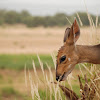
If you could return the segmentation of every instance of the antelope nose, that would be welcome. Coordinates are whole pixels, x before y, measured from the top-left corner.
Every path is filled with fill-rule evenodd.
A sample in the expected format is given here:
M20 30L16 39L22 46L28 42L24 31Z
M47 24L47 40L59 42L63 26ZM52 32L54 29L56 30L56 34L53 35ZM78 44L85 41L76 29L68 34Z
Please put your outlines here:
M60 76L56 76L56 80L58 81Z

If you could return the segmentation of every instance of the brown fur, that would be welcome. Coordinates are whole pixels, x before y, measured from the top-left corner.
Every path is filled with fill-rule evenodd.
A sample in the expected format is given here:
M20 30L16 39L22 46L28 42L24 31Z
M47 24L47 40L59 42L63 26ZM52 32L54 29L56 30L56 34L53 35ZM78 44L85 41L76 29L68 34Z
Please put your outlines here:
M100 64L100 43L99 45L91 46L85 46L79 45L75 46L77 47L77 54L79 57L78 63L87 62L87 63Z
M69 29L68 27L68 31L65 31L64 44L60 49L58 52L57 59L56 75L56 79L58 76L60 79L60 81L65 80L65 78L67 77L67 73L68 75L73 69L76 64L85 62L90 63L96 64L100 64L100 43L99 45L89 46L79 45L75 45L75 43L78 39L80 35L80 30L76 20L75 20L69 31ZM61 63L60 64L60 60L62 56L66 56L66 59Z

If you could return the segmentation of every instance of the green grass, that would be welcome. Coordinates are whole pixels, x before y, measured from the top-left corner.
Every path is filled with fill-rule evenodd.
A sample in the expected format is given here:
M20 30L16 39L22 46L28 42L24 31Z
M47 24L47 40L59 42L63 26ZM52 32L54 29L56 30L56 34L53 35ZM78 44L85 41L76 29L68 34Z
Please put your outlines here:
M11 98L7 100L32 100L32 99L31 95L26 95L24 92L24 94L19 92L19 91L16 90L12 87L4 87L0 88L0 100L4 100L4 98ZM50 92L47 88L47 92L46 90L40 90L39 88L39 92L38 90L41 100L50 100ZM63 93L61 89L60 88L61 92L61 96L63 100L65 100L65 95ZM52 93L52 98L51 96L52 100L55 100L54 94L55 95L53 91ZM34 100L39 100L36 98L36 94ZM75 89L77 88L76 86ZM31 93L30 92L30 94L31 94Z
M32 54L17 54L19 55L15 54L1 54L0 57L0 68L5 69L5 68L12 69L18 69L19 70L24 69L25 65L26 65L27 68L31 69L32 67L32 61L34 60L36 67L39 68L40 66L38 59L36 54L30 55ZM40 58L44 65L43 64L44 68L46 68L46 64L44 63L48 63L48 66L49 64L52 68L54 66L53 61L51 55L39 55Z
M40 66L39 61L36 54L31 54L33 55L29 54L0 54L0 69L11 69L20 70L24 69L25 66L25 64L28 69L32 69L33 68L32 61L34 60L36 67L36 68L40 68ZM46 63L52 68L54 68L54 64L52 58L50 54L43 54L45 55L42 54L40 55L39 56L43 64L44 69L47 68ZM77 64L75 68L78 69L78 65Z
M6 100L32 100L32 98L31 97L21 93L13 88L14 87L3 87L1 88L0 89L0 100L4 100L6 98L10 98L8 99Z
M11 87L3 87L1 90L1 95L5 97L9 97L11 95L15 95L16 96L20 94Z

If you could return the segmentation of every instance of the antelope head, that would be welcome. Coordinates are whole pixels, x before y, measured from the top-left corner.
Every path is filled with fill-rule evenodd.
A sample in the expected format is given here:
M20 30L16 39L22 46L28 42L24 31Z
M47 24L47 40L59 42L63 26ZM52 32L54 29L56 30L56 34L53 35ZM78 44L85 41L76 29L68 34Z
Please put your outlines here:
M56 72L56 80L59 81L57 80L62 81L64 81L66 78L71 72L74 68L74 66L78 63L78 59L79 59L77 55L77 49L75 45L75 44L78 39L80 35L80 30L77 22L75 18L75 20L73 24L72 24L71 28L67 28L65 31L64 38L64 45L59 49L57 57L57 61Z

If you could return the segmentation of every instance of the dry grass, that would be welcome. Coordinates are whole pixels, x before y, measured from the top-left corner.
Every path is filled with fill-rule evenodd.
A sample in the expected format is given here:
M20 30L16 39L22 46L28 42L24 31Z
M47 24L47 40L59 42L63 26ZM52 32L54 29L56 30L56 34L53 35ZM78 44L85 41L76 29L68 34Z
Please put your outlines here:
M66 27L61 28L57 27L51 28L45 28L41 27L33 28L29 28L21 26L17 27L19 26L7 26L5 27L0 27L0 53L11 53L9 54L16 53L44 53L45 54L49 53L56 52L63 43L63 38L64 32L66 28ZM96 44L96 38L97 40L99 36L100 38L100 29L98 28L87 27L83 27L82 29L81 27L81 35L77 43L78 44Z
M79 79L80 87L81 91L80 95L81 95L80 99L79 98L73 90L72 85L72 83L75 78L74 79L71 73L67 78L67 83L69 84L70 88L70 89L65 87L64 85L63 87L64 83L63 85L59 85L59 81L57 84L56 82L56 86L53 84L51 84L52 81L52 83L56 80L54 80L50 67L48 67L48 68L50 75L48 78L47 76L44 72L43 66L42 62L41 62L39 57L38 57L40 64L43 75L44 84L47 91L47 88L49 88L49 96L51 96L47 99L52 100L52 98L53 100L52 95L54 95L54 100L62 100L63 97L60 92L59 87L60 87L65 94L68 99L69 97L69 100L93 100L93 99L95 100L99 100L100 98L100 91L99 93L100 87L100 79L99 81L100 77L99 75L100 73L100 69L96 68L98 66L94 65L91 65L88 69L87 66L84 64L82 64L86 71L86 75L84 78L84 74L80 67L80 71L83 77L81 77L85 80L85 85L84 86L82 85L84 82L83 83L80 79L80 76ZM90 26L89 28L85 28L85 31L83 27L81 30L81 35L80 39L79 39L77 44L82 44L86 45L84 44L91 45L96 44L100 41L99 40L98 38L100 34L99 33L100 30L98 29L97 28L97 23L95 26L93 21L91 17L91 15L90 17L88 13L88 17L90 22ZM41 84L41 81L40 81L35 84L32 79L31 73L29 71L30 85L33 87L31 88L32 98L33 100L37 98L37 99L42 100L42 99L39 95L38 89L38 85ZM79 18L81 25L82 25L81 21ZM88 74L88 80L86 77ZM39 80L37 73L36 75ZM77 13L78 19L79 17ZM48 95L45 96L48 97ZM36 74L36 69L35 72ZM53 59L55 59L54 57ZM91 82L88 82L89 81ZM65 98L63 99L64 100Z
M28 28L21 26L20 27L16 26L12 26L10 27L0 27L0 53L51 53L56 51L60 48L59 47L64 43L62 42L64 33L65 27L61 28L56 27L52 28L45 28L41 27L35 28ZM33 60L33 72L29 71L29 70L27 71L25 67L25 81L26 91L28 91L28 95L30 93L31 93L32 97L33 100L64 100L67 99L63 97L62 93L59 88L59 83L56 85L50 82L54 82L55 80L55 76L54 78L55 71L52 72L48 64L46 64L48 68L48 71L46 72L43 67L43 65L38 55L38 59L41 67L41 71L39 71L38 73ZM80 72L78 71L75 75L74 73L74 78L72 73L68 77L66 83L65 82L61 83L64 87L67 82L67 86L73 91L73 85L77 84L77 82L75 83L76 78L76 74L80 74L81 72L82 77L86 74L88 74L88 78L90 82L91 82L93 87L95 87L95 95L97 99L95 100L99 100L100 99L100 95L99 91L100 85L96 84L94 81L99 81L100 79L99 74L98 76L97 72L100 72L100 70L96 69L95 65L91 65L90 69L89 67L88 69L87 66L83 64L82 64L85 69L85 73L80 68ZM81 30L81 35L77 43L78 44L84 44L88 45L100 43L99 39L100 35L100 29L98 28L97 27L97 17L96 20L96 25L94 25L94 23L89 15L88 15L90 23L90 27L82 27ZM40 89L44 90L46 94L41 96L39 91ZM55 66L56 64L55 58L52 54L53 61ZM97 77L93 80L93 78L96 74ZM81 24L82 26L81 20L82 19L79 19ZM90 85L88 83L89 88L91 89ZM30 85L27 83L30 82ZM79 17L77 13L78 19ZM30 92L29 92L30 89L31 92Z
M62 96L62 93L60 89L61 88L64 93L65 94L67 98L71 98L68 100L78 100L80 98L79 100L95 100L99 100L100 98L100 91L99 93L100 85L99 87L100 83L100 69L96 68L96 66L95 65L91 65L91 66L87 68L86 65L83 65L84 69L81 70L81 68L78 72L78 70L74 70L67 78L66 82L59 83L59 82L55 84L54 85L55 79L55 71L52 72L50 68L47 63L48 71L48 72L47 74L43 68L42 62L40 60L39 63L40 61L41 70L40 72L37 72L37 70L34 63L33 64L34 76L33 78L33 73L29 71L28 70L28 74L26 68L25 70L25 83L27 84L28 82L28 77L29 75L29 80L31 88L32 99L35 100L47 100L48 97L48 100L66 100L66 97L65 99L63 94ZM79 88L80 86L80 94L81 98L73 91L76 91L77 89L76 87L76 90L74 90L73 86L75 86L76 84ZM41 98L40 94L42 94L38 91L41 89L46 92L46 97L43 93ZM80 85L78 85L78 80L77 75L80 75L81 77ZM88 78L84 78L84 75L88 76L86 77ZM65 88L65 83L68 86L66 87ZM26 86L26 88L30 88L27 86ZM39 77L41 71L41 78L40 75ZM82 84L85 84L85 85L82 86ZM38 55L39 61L40 59ZM90 98L95 98L93 99ZM71 99L72 97L73 99ZM77 98L77 99L76 99L74 98ZM85 80L85 83L84 82Z

